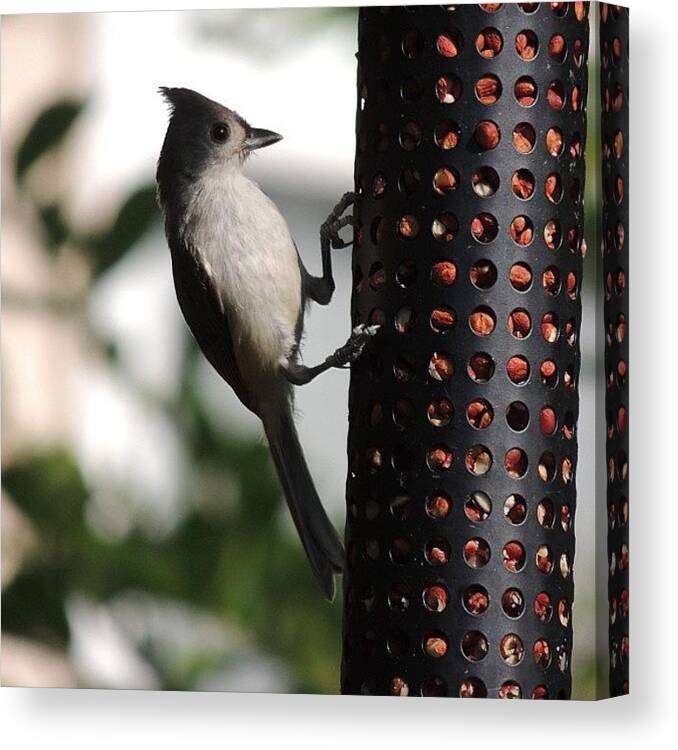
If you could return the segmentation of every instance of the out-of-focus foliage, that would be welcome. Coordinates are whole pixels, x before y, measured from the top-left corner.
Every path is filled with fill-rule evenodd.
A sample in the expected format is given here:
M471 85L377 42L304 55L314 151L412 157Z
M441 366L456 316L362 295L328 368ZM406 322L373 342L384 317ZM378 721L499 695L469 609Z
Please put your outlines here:
M65 100L56 103L43 111L35 120L18 149L16 157L16 181L21 184L30 166L43 155L60 144L83 109L85 102L73 100Z
M92 493L71 450L66 445L28 455L3 468L3 490L30 521L38 537L38 552L28 559L3 593L3 631L69 650L72 638L68 603L78 597L108 605L128 593L140 593L162 604L170 602L225 624L244 636L249 653L282 663L292 690L311 692L337 692L341 602L325 603L297 542L284 525L281 494L266 447L259 441L234 438L203 401L197 381L197 350L188 338L179 387L173 397L150 396L169 418L187 446L190 471L182 488L188 508L167 536L153 539L135 527L118 539L105 538L90 524L88 513ZM67 242L90 265L92 284L118 263L160 219L153 184L139 186L123 201L110 225L85 236L64 215L65 195L43 206L24 177L33 164L62 145L85 102L62 101L40 113L17 151L16 178L23 198L35 207L36 232L51 257ZM190 648L177 647L175 658L162 657L162 648L148 641L137 643L138 653L152 667L164 689L192 689L217 672L229 669L223 651L192 643ZM115 342L100 340L94 351L132 388L136 387L115 356L105 356L115 349ZM56 311L63 315L86 315L87 304Z

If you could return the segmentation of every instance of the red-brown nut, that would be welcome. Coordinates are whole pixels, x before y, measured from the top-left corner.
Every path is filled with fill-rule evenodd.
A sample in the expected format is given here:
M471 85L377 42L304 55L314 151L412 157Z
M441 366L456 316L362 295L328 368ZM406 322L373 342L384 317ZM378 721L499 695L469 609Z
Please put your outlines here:
M485 150L490 150L495 148L498 144L500 140L500 133L499 129L495 123L490 121L481 121L476 127L474 133L474 137L479 146Z
M501 84L498 78L493 75L486 75L479 79L476 84L476 95L481 103L488 105L496 102L501 94Z
M546 435L552 435L555 433L557 425L557 417L554 409L550 407L543 407L540 411L540 430Z
M449 261L442 261L435 264L432 270L432 281L439 286L443 287L452 285L456 281L457 269L455 264Z
M448 516L450 509L450 500L445 494L436 494L428 499L426 508L429 516L437 520L442 519Z
M448 595L445 588L439 585L434 585L425 589L423 596L425 607L433 612L442 612L447 607L448 599Z
M529 375L529 365L526 359L520 356L514 356L509 359L507 365L507 372L510 379L513 383L520 384L524 383L527 379Z
M449 34L443 33L438 36L437 41L437 48L440 54L445 57L450 58L456 57L458 54L458 47L456 42Z

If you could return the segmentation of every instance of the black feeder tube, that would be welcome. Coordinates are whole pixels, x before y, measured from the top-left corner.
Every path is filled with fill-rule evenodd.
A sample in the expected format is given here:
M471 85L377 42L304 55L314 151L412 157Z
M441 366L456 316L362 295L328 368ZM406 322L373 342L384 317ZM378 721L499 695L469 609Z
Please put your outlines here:
M500 4L361 9L359 27L357 139L354 186L359 194L353 261L352 323L379 323L381 329L352 368L350 385L342 693L358 694L525 698L570 698L571 670L575 492L583 234L584 151L586 134L588 3Z
M606 456L608 529L608 571L610 674L610 696L616 696L629 692L629 526L629 481L628 477L629 439L628 425L629 391L628 373L629 359L628 319L629 313L629 115L628 105L629 87L628 51L629 35L629 14L627 8L602 4L600 8L600 21L602 176L602 250L605 335L605 365L607 436Z

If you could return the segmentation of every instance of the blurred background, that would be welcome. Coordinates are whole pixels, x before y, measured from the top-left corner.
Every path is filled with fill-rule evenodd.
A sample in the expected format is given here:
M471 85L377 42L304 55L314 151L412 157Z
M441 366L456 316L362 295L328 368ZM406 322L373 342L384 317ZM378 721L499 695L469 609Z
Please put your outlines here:
M307 267L320 271L318 228L340 195L352 186L355 108L356 10L316 9L11 16L2 18L2 648L1 677L3 685L338 693L342 601L323 601L287 515L259 425L198 354L177 308L155 194L154 169L168 119L157 86L188 86L237 110L254 125L282 133L286 140L249 161L248 170L283 210ZM586 276L578 486L574 675L574 698L595 697L596 610L595 603L595 447L593 253L589 253ZM338 527L343 529L348 372L332 371L298 391L300 436L321 497ZM335 252L337 291L331 307L312 309L304 351L307 362L319 360L345 340L349 327L350 255ZM597 168L598 133L589 133L587 206L591 217L593 173Z

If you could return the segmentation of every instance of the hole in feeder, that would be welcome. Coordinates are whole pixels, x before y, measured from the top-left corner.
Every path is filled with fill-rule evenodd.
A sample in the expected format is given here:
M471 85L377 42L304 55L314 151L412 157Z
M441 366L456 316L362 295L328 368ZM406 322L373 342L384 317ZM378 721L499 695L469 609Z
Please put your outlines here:
M453 192L457 188L459 180L459 176L455 169L443 168L437 171L434 176L433 181L434 188L439 194L444 195Z
M457 56L461 50L463 41L460 33L456 29L444 32L439 35L436 42L436 47L439 53L444 57L449 58L453 58Z
M509 280L512 286L516 291L523 292L527 291L530 287L532 283L532 272L528 264L521 262L512 265L509 274Z
M455 148L459 142L460 134L460 128L456 123L450 120L446 120L437 125L435 131L435 140L437 145L444 150L450 150Z
M528 216L521 215L514 218L510 226L510 233L512 238L515 243L521 246L527 246L532 242L534 233L532 221Z
M557 219L551 219L545 225L543 234L545 243L548 249L555 250L560 246L562 238L560 224Z
M423 600L425 608L429 611L438 613L444 611L447 606L448 600L448 594L446 589L440 585L434 585L425 589L423 593Z
M495 265L487 259L483 259L474 263L471 268L469 274L471 282L478 288L484 290L491 288L495 283L497 279L497 270Z
M465 543L463 551L464 559L467 565L472 568L479 568L486 565L490 558L490 548L488 544L484 539L478 538L472 538Z
M562 131L557 127L552 127L547 131L545 139L547 151L551 156L556 157L560 156L562 152L564 144Z
M479 523L485 521L491 513L492 505L490 498L486 493L480 491L476 491L469 496L464 504L465 514L469 521L475 523Z
M549 666L551 659L551 653L549 643L544 639L539 639L534 643L533 650L533 656L535 665L540 668L545 669Z
M500 97L502 92L502 85L498 77L492 74L488 74L480 78L477 82L475 88L475 92L478 99L482 104L489 105L496 103Z
M405 633L401 631L394 631L387 638L387 649L390 656L396 658L403 656L409 651L409 642Z
M462 698L487 698L487 690L483 681L475 677L467 677L461 684L459 692L459 696Z
M449 470L452 466L453 458L452 453L448 447L444 445L439 445L432 448L427 452L427 465L432 472L436 473Z
M417 191L421 182L421 178L419 172L413 168L405 168L400 175L399 184L400 191L407 195L411 195Z
M560 175L557 173L551 173L546 177L544 189L547 199L554 204L558 204L562 199L562 181Z
M526 405L519 401L514 401L507 407L506 414L506 420L510 428L517 432L521 432L527 428L529 421L529 411Z
M432 518L438 520L445 518L449 515L451 504L451 499L446 493L439 491L427 499L426 508L427 514Z
M490 167L482 167L472 176L472 184L474 192L479 196L484 198L489 197L495 194L499 186L499 177L496 171Z
M397 382L404 383L410 382L415 378L414 361L409 355L402 354L398 356L394 365L394 375Z
M507 322L507 329L512 336L518 339L523 339L528 337L531 331L531 319L527 310L518 308L512 311L509 316Z
M502 609L507 616L512 619L517 619L523 614L524 608L524 598L522 592L516 588L509 588L502 594Z
M502 554L502 561L505 568L510 572L518 572L524 567L525 561L525 550L523 546L520 542L514 540L509 542L503 547Z
M402 537L398 537L392 541L390 549L390 555L393 562L397 564L404 564L410 561L412 554L412 545L410 541Z
M406 214L399 219L397 227L399 236L405 239L415 239L419 232L419 223L415 216L408 214Z
M542 284L544 291L552 296L555 296L559 294L561 287L560 273L557 267L553 266L549 266L543 273L542 278Z
M433 310L430 317L430 324L432 329L437 333L445 333L453 329L456 323L456 314L452 308L446 307L438 307Z
M465 633L462 639L461 648L463 654L469 661L478 662L485 658L489 649L487 638L479 631L472 630Z
M523 154L531 153L534 148L536 141L536 134L534 128L530 123L524 122L517 124L513 131L512 140L514 148L518 153Z
M397 332L401 334L406 334L410 332L414 325L416 318L414 311L409 307L404 307L396 312L395 319L395 327Z
M429 403L427 410L427 415L430 423L436 427L445 426L449 424L453 415L453 406L451 402L445 398L435 399Z
M537 520L542 527L548 528L552 528L555 520L555 513L552 501L548 498L544 498L537 506Z
M477 429L486 429L492 422L494 415L492 407L485 399L476 399L468 405L466 414L467 420L471 426Z
M391 589L388 594L388 603L390 608L395 611L404 612L410 606L411 594L410 589L405 585L397 582Z
M445 352L434 352L429 363L428 372L430 377L434 380L443 382L450 379L454 372L454 368L451 356Z
M550 595L546 592L540 592L535 597L533 604L533 611L538 620L543 623L546 623L550 621L553 613L552 601Z
M522 690L520 686L517 682L509 680L502 683L498 691L498 698L503 699L522 699Z
M450 553L450 546L446 539L438 538L427 543L425 553L426 559L430 565L435 566L445 565L449 561Z
M491 59L497 56L501 51L503 47L503 39L501 34L497 28L489 27L482 30L476 38L475 44L477 52L483 57L487 59Z
M416 280L417 274L416 266L414 262L410 260L404 260L399 266L396 273L396 279L400 286L404 288L410 287L414 282Z
M483 614L487 609L489 605L489 595L487 591L483 586L476 584L468 587L465 591L462 598L463 606L469 614L477 616Z
M469 324L473 332L479 336L489 336L493 331L496 324L496 319L493 311L489 307L482 306L475 309L469 316Z
M465 459L465 465L468 471L476 476L481 476L485 474L490 470L493 462L491 453L488 448L482 445L475 445L466 452Z
M565 98L565 88L563 83L559 80L554 80L549 85L547 91L547 101L553 110L560 111L564 108Z
M439 631L425 635L423 646L424 652L429 656L435 658L439 658L445 655L448 649L448 643L446 637Z
M543 315L541 327L542 336L547 343L552 343L556 342L559 336L558 319L555 313L548 312Z
M455 102L460 98L462 91L462 85L460 79L455 76L441 76L436 83L436 95L441 104L451 104Z
M447 683L440 677L436 676L428 678L422 683L421 694L424 697L445 697L448 693Z
M551 482L555 478L556 466L555 456L550 451L546 451L540 457L538 465L538 473L543 482Z
M496 238L498 231L498 224L496 218L491 214L484 212L473 218L471 225L471 232L474 239L481 243L486 244L492 241Z
M504 502L503 510L505 519L512 525L519 525L525 520L527 513L527 505L525 500L520 494L512 494Z
M536 57L539 45L537 36L532 30L523 30L516 35L515 42L515 48L518 55L525 61L531 61Z
M517 385L523 385L529 380L530 368L528 361L523 356L517 355L510 358L507 363L507 373L510 380Z
M411 59L416 59L422 51L424 46L424 42L423 38L419 32L415 30L410 30L403 35L401 49L406 58Z
M423 136L423 132L421 127L417 122L409 121L402 126L399 136L400 144L405 151L412 151L420 144Z
M522 641L517 634L511 633L504 636L500 643L500 654L505 663L510 666L516 666L523 660L525 648Z
M453 240L459 228L458 222L455 216L449 212L444 212L434 219L432 226L432 232L435 239L441 242L449 242Z
M521 76L516 82L514 86L514 95L517 102L524 107L530 107L536 102L537 96L537 85L533 78L526 76Z
M550 549L547 545L541 545L538 549L536 555L536 565L538 569L541 572L548 575L552 572L554 563L552 553Z
M467 373L471 379L478 383L484 383L489 381L493 376L495 369L495 365L491 356L484 352L480 352L473 355L470 360L467 367Z
M528 169L520 169L513 173L511 184L514 195L522 200L527 200L533 196L535 185L535 180L533 175Z
M433 283L440 287L444 287L451 286L456 281L457 269L455 264L450 261L442 261L435 264L432 269L431 276Z
M528 466L528 460L526 452L519 448L510 448L505 455L504 463L505 469L509 476L514 479L522 478L526 474Z
M474 140L481 149L486 150L492 150L499 144L501 136L499 127L493 121L485 120L478 123L474 130Z

